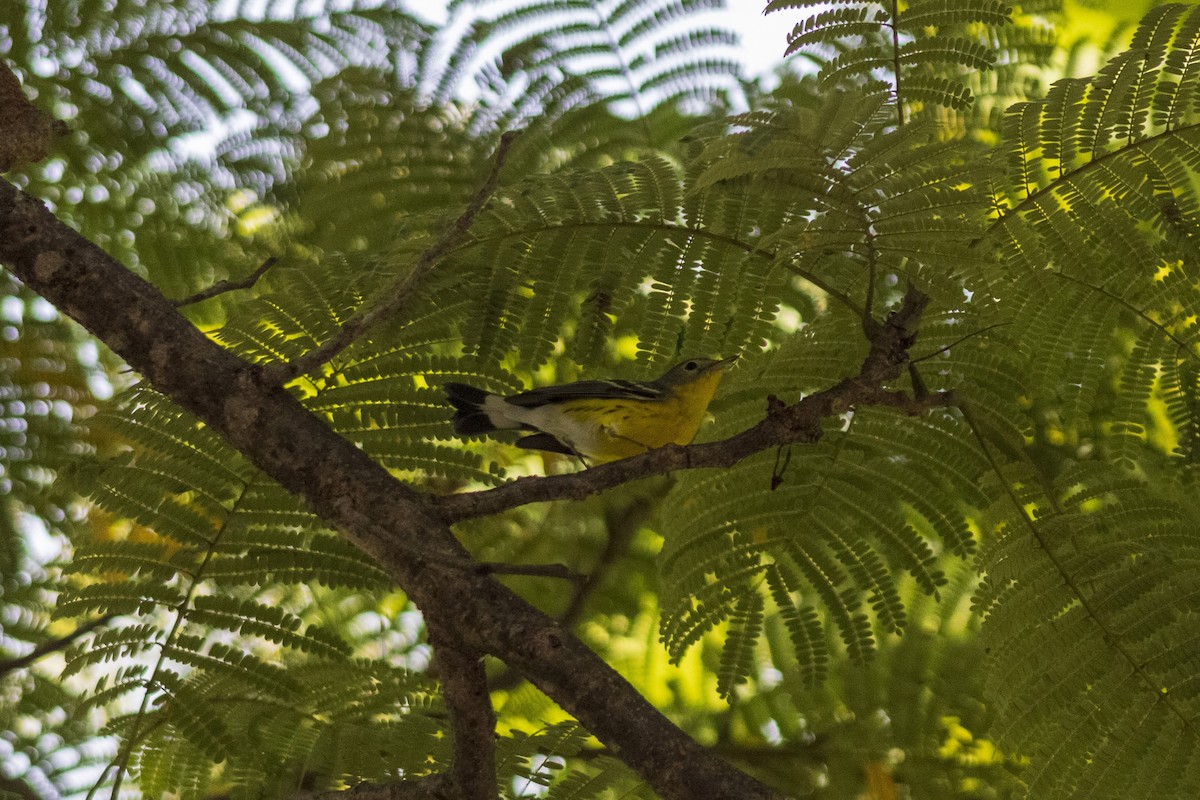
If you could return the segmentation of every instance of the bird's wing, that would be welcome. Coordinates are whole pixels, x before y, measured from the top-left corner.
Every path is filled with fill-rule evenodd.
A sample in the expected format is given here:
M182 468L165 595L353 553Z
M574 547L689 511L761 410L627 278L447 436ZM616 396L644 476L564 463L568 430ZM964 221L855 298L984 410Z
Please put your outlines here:
M540 388L505 398L506 402L525 408L534 408L546 405L584 399L613 399L652 400L660 398L664 395L663 390L651 384L620 380L594 380L576 382Z

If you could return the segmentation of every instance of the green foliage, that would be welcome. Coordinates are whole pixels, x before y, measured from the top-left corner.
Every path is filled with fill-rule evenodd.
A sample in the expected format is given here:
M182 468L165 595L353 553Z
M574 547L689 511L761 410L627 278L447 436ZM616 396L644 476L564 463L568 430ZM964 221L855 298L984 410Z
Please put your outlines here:
M417 770L441 725L432 717L410 723L408 715L428 713L433 685L422 676L378 662L351 660L353 644L322 621L322 604L355 603L362 613L376 613L372 596L388 590L389 579L360 552L322 528L314 516L297 508L281 488L265 481L210 432L151 392L136 390L90 422L92 436L117 452L82 476L93 500L111 513L127 517L136 527L110 529L111 541L95 541L80 548L68 571L76 576L57 603L59 615L94 613L133 615L148 621L104 630L67 653L65 674L98 675L90 702L101 706L133 692L143 697L140 711L109 723L125 740L115 763L119 770L130 769L146 794L204 790L211 782L211 761L226 762L226 778L249 797L259 790L285 791L311 769L328 781L345 774L373 780L389 775L401 753ZM105 666L133 661L147 662L134 671L109 672ZM271 770L256 769L252 761L267 751L274 756ZM372 748L354 745L367 738Z
M1029 391L1037 398L1053 398L1057 423L1074 439L1102 438L1114 457L1135 463L1145 447L1172 452L1189 461L1195 459L1195 300L1188 277L1194 269L1193 230L1197 191L1194 178L1197 117L1194 108L1197 74L1191 63L1199 46L1200 12L1184 6L1164 6L1150 14L1136 33L1132 49L1114 58L1095 79L1059 81L1043 101L1015 106L1006 117L1007 145L996 155L1005 167L1005 180L994 187L997 215L988 232L1005 261L1019 270L994 276L1002 281L990 289L1016 299L1016 328L1031 331L1026 347L1032 366ZM1105 368L1112 369L1113 379L1103 380Z
M561 89L551 89L549 103L539 83L548 81L551 74L584 76L596 98L607 104L632 103L642 117L659 105L685 100L727 106L738 87L740 67L731 48L738 42L735 34L707 22L704 12L722 8L720 0L649 0L645 2L605 0L595 3L562 3L551 0L522 0L514 4L497 0L452 0L449 4L451 17L470 17L474 23L473 35L465 37L450 64L458 64L470 51L493 40L502 40L501 34L519 34L519 41L505 46L485 90L499 95L511 92L514 84L534 89L524 101L531 108L541 107L554 116L580 100L561 101Z
M730 726L745 730L747 763L786 777L788 785L816 796L839 797L858 796L906 785L914 796L935 798L1016 796L1018 787L1009 758L986 738L993 718L980 698L986 674L969 666L985 658L977 632L978 619L967 613L977 577L967 561L947 561L947 577L936 600L923 593L912 581L904 581L899 590L916 623L902 635L881 635L875 656L866 664L851 662L846 650L829 641L831 679L813 687L802 658L797 659L783 614L769 617L759 659L771 658L777 667L762 670L740 694L730 710Z
M933 414L918 422L886 411L864 410L829 424L821 443L757 455L736 472L687 475L669 499L663 558L664 643L676 657L727 616L760 617L764 596L769 596L791 636L799 669L810 686L825 680L829 658L824 628L831 624L854 661L870 658L878 635L901 632L908 617L898 591L898 577L909 572L923 591L934 595L945 580L937 555L946 550L963 556L975 550L967 513L984 500L975 487L988 466L955 417ZM719 408L719 435L740 430L762 414L763 391L785 398L827 384L831 354L862 349L853 320L834 314L804 329L802 335L759 363L752 374L735 374ZM743 652L761 633L761 619L754 628L735 622L726 635L729 650Z
M426 677L375 662L349 661L340 663L310 664L277 671L278 682L252 680L227 672L194 671L187 680L161 674L169 699L145 714L143 720L117 720L115 724L142 731L128 761L142 792L152 796L225 790L238 799L288 793L305 783L332 788L342 776L381 781L399 769L415 777L429 772L431 765L446 757L440 710L435 699L435 685ZM219 779L212 774L213 759L224 762Z
M526 509L466 526L463 539L481 558L601 569L584 607L544 580L512 579L527 596L555 612L571 608L583 636L698 739L792 792L836 797L903 789L918 797L1182 797L1196 794L1194 505L1200 424L1196 239L1200 214L1200 8L1158 5L1095 76L1059 80L1037 97L1062 52L1052 24L1056 2L768 3L766 10L804 14L779 54L817 53L822 75L748 93L728 56L735 37L706 17L715 1L453 3L440 30L387 3L260 5L99 1L0 11L0 45L38 103L74 124L55 158L18 179L78 227L177 297L280 255L257 286L189 311L215 341L259 365L293 359L329 339L354 314L407 291L402 311L290 389L309 409L412 487L437 493L480 487L564 463L453 435L439 384L461 380L501 392L578 377L648 377L684 353L743 355L712 406L714 440L761 421L771 395L787 403L854 377L868 347L862 330L887 315L911 282L930 297L900 392L948 392L947 403L914 416L879 407L839 408L817 442L761 453L725 471L688 471L582 504ZM2 580L6 655L50 639L48 616L113 619L62 653L61 675L74 692L28 669L4 678L3 747L26 758L30 780L69 781L55 756L90 735L83 711L97 709L116 750L79 761L114 792L258 798L443 771L449 737L414 612L382 571L194 419L145 387L124 391L80 429L101 366L79 366L79 336L9 284L4 301ZM638 780L528 687L493 694L500 712L497 783L506 797L544 790L551 799L649 796ZM413 280L413 267L476 193L500 133L524 127L491 200L430 274ZM75 545L66 564L31 559L21 519L36 518ZM46 490L66 459L91 515ZM27 731L52 727L62 748Z
M920 106L925 104L961 109L970 105L974 97L966 79L969 71L991 70L996 63L994 29L1010 24L1012 9L1000 0L928 0L903 4L852 0L812 14L791 30L785 55L819 47L837 53L821 67L821 80L830 86L850 79L877 80L883 76L905 104ZM828 4L791 0L768 2L763 13L796 9L813 11Z
M461 335L465 346L485 362L511 352L520 353L518 367L537 368L554 354L564 330L573 329L567 354L581 364L606 359L606 343L621 335L636 335L638 350L661 371L663 362L674 358L682 345L696 352L736 351L767 334L776 309L772 296L782 293L784 275L754 243L759 234L749 229L749 219L769 224L782 213L765 207L747 192L737 196L687 191L688 176L668 159L660 157L586 172L567 172L527 181L502 198L473 228L470 241L453 256L464 265L453 273L483 297L481 306L467 307ZM753 314L735 314L750 293L757 295Z
M498 132L529 126L531 143L513 167L530 169L545 161L548 147L560 151L554 160L581 156L585 136L597 152L644 146L651 127L631 128L608 111L626 101L645 113L693 101L720 111L740 97L731 33L701 20L719 2L608 3L606 10L580 6L565 25L554 4L532 3L503 13L484 2L454 4L452 23L439 31L393 2L309 3L298 9L240 1L217 8L210 0L140 3L117 0L90 0L82 3L12 6L0 21L0 54L13 63L31 95L55 116L76 124L68 146L23 181L112 254L147 272L166 294L183 296L228 275L243 275L280 243L255 240L255 228L283 205L298 213L295 223L305 242L338 250L382 248L390 228L407 213L462 202ZM211 160L194 154L205 152L216 119L221 122ZM552 17L514 42L512 30ZM479 97L470 104L460 99L467 87Z
M1031 794L1038 797L1126 797L1151 788L1158 796L1188 796L1200 780L1200 771L1191 755L1197 742L1195 678L1198 658L1191 644L1198 635L1193 597L1177 589L1193 581L1197 564L1193 488L1175 485L1162 473L1152 483L1100 463L1082 463L1049 481L1035 471L1015 465L1003 475L1008 492L999 493L987 516L997 540L981 561L987 575L976 601L985 617L982 639L988 653L988 693L1001 723L995 728L998 740L1011 751L1029 754L1033 763L1026 776Z
M56 489L72 461L88 453L92 446L79 420L96 412L92 386L103 385L104 365L97 363L94 346L52 308L6 275L0 284L0 454L0 714L0 762L4 763L0 794L72 785L97 766L96 748L81 749L95 738L94 727L79 708L81 697L60 682L54 670L9 669L9 659L18 659L68 633L75 625L60 627L51 621L61 578L49 554L72 528L76 511L69 493Z

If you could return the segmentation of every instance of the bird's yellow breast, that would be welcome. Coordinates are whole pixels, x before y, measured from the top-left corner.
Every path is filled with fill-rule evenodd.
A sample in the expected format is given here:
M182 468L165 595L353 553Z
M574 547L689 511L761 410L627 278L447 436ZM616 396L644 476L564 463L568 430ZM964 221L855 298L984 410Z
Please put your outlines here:
M605 463L632 456L669 444L685 445L691 442L699 430L721 377L720 371L714 371L686 384L676 387L665 398L654 400L592 398L561 403L560 411L572 419L576 432L570 444L581 455L596 463Z

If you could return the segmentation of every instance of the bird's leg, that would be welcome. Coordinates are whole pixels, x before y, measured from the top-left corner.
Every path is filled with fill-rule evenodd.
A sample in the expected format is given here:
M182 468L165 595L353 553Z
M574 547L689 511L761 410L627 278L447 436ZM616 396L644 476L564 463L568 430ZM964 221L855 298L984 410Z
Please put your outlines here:
M570 442L564 439L560 439L562 442L580 462L585 470L591 466L585 456Z
M631 437L618 433L612 425L603 425L601 428L605 434L614 439L620 439L631 443L640 447L647 452L654 448Z

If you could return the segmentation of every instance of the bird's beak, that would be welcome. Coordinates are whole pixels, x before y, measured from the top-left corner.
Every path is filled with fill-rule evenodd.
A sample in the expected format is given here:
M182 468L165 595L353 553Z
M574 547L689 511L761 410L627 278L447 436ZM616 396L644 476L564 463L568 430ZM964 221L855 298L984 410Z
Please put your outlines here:
M739 356L735 355L718 360L709 367L709 370L719 369L723 370L738 360Z

